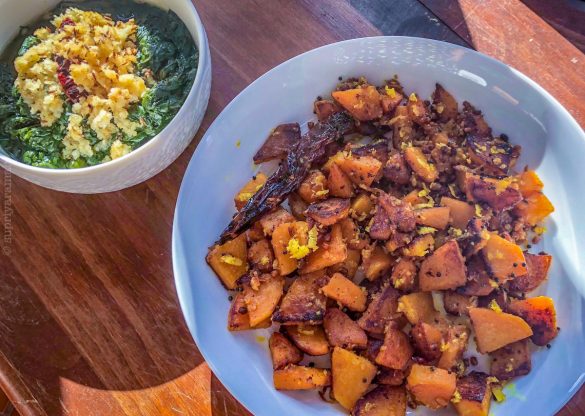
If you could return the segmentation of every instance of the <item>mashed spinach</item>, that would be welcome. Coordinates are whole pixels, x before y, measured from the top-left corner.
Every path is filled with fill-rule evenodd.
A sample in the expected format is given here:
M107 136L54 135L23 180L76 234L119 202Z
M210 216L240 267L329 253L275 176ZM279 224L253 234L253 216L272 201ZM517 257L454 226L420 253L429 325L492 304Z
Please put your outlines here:
M198 61L198 52L187 28L175 13L144 4L137 4L130 1L71 1L61 2L50 16L61 14L70 7L110 14L114 20L126 20L134 18L138 26L136 34L137 54L136 74L146 79L149 88L140 101L129 110L129 120L141 122L134 137L123 134L115 138L135 149L139 147L161 131L171 120L183 104L195 78ZM48 21L42 21L22 33L2 56L0 66L0 147L13 158L34 166L52 168L76 168L98 164L108 160L108 150L94 149L94 155L73 160L63 158L63 145L62 140L65 135L71 108L68 104L59 120L49 127L41 126L38 116L32 114L14 86L15 74L13 63L15 57L23 54L40 41L32 34L37 27L48 26ZM84 136L93 146L100 141L91 128L83 128Z

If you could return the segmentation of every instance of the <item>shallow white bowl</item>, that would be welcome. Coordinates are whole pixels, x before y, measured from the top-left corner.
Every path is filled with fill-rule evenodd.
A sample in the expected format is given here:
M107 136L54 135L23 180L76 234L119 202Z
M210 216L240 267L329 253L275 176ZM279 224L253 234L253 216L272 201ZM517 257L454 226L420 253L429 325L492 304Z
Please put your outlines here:
M429 97L437 81L460 101L467 100L480 108L495 131L507 133L513 142L524 146L519 166L528 165L535 168L545 183L545 191L557 208L547 225L549 230L543 242L532 251L545 250L555 256L549 281L539 290L555 299L561 332L550 350L541 349L533 355L533 371L515 382L516 392L508 390L508 399L502 404L492 404L493 415L553 415L575 393L585 379L585 310L582 295L585 291L585 258L578 249L585 246L585 224L582 213L585 202L585 177L581 172L585 150L585 134L562 106L537 84L510 67L474 51L442 42L406 37L375 37L340 42L305 53L278 66L254 82L230 103L207 131L191 161L183 181L176 209L173 232L173 262L177 290L186 321L199 348L214 372L235 397L255 415L343 415L341 408L322 402L314 392L285 393L275 391L272 384L272 367L266 341L258 342L257 335L269 335L268 329L234 334L227 331L228 294L205 261L208 246L213 244L234 213L233 196L253 173L252 157L273 127L281 123L298 121L302 124L313 118L312 103L317 95L326 95L334 88L338 76L346 77L364 75L376 84L397 74L408 91L415 91L423 97ZM438 414L420 407L416 414ZM454 414L452 408L441 414Z
M14 174L41 186L67 192L88 194L114 191L126 188L147 180L169 166L185 149L193 138L200 125L208 104L211 84L211 62L207 37L202 23L191 1L187 0L149 0L144 2L174 11L187 26L199 50L199 58L198 69L195 80L183 106L170 123L156 136L139 148L121 158L95 166L77 169L51 169L34 167L12 159L0 149L0 165ZM1 0L0 5L0 51L4 48L18 32L20 27L36 20L44 13L57 5L60 0Z

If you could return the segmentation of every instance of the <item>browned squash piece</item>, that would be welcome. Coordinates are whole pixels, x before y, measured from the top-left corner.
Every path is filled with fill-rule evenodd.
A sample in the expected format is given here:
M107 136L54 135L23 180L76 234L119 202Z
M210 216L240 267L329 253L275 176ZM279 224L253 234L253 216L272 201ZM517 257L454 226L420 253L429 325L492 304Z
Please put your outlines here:
M245 232L247 242L250 244L256 241L259 241L265 238L265 236L260 223L259 221L256 221Z
M436 88L432 95L433 103L436 111L439 116L439 121L446 122L456 117L458 113L458 106L457 102L452 95L443 88L440 84L436 84Z
M299 276L294 280L282 300L279 309L273 314L272 321L287 325L294 325L303 324L316 325L322 323L326 307L326 297L320 292L321 282L325 275L324 270Z
M273 332L269 340L269 347L273 364L273 369L276 370L286 367L290 364L297 364L302 360L303 356L302 352L287 339L283 334L277 332Z
M353 184L349 176L344 173L338 165L334 163L330 166L328 177L328 186L331 196L342 198L349 198L353 196L354 192Z
M358 400L351 413L352 416L406 416L406 392L404 387L395 387L386 385L382 385L377 387Z
M519 190L525 198L533 193L541 192L544 186L543 182L542 182L534 170L524 170L519 176Z
M244 185L236 195L234 199L234 202L237 210L240 210L247 202L265 183L267 179L266 175L260 172L255 175L249 182Z
M317 116L318 120L322 122L326 120L333 114L337 112L341 111L340 105L331 100L319 100L314 102L314 111Z
M305 212L308 206L308 205L297 193L293 192L288 197L288 203L291 210L292 215L298 220L305 220L306 218Z
M410 179L410 171L402 154L398 153L393 153L395 154L390 155L383 169L383 176L390 181L396 184L400 185L404 185L409 183Z
M376 359L376 364L396 370L403 370L406 366L411 358L414 351L413 350L407 335L403 332L401 330L390 327L386 329L386 333L384 336L384 345L380 346L380 351Z
M457 316L463 316L468 315L468 309L472 307L477 307L477 297L473 296L464 295L455 291L444 291L443 294L443 299L444 307L447 313Z
M377 204L374 215L369 226L369 230L368 232L371 238L377 240L387 240L392 234L395 230L395 226L391 222L390 217L384 208Z
M514 166L520 154L520 146L514 146L499 138L487 138L474 134L470 134L466 137L467 149L467 154L473 163L480 167L481 172L498 176L507 174L510 168Z
M519 190L517 180L512 177L508 177L500 179L477 175L466 169L460 169L457 173L459 187L465 192L468 200L485 203L496 211L504 211L512 208L522 200L522 195Z
M437 315L437 311L435 310L431 292L417 292L405 295L399 298L398 311L403 313L411 324L414 325L420 322L432 323Z
M253 243L252 243L248 250L247 254L249 263L251 268L258 270L262 272L270 272L273 268L274 255L272 249L270 242L266 239L262 239Z
M324 226L330 226L348 217L350 205L349 199L334 198L330 198L324 201L311 204L306 211L306 215Z
M433 236L430 234L426 234L421 236L417 237L405 247L402 249L402 254L407 257L423 257L434 250L435 241Z
M295 345L302 351L307 354L313 356L318 356L327 354L329 351L329 346L323 329L321 326L299 325L297 326L286 326L286 332Z
M355 118L360 121L367 121L377 119L382 116L381 96L375 87L370 85L357 88L341 91L336 91L332 92L332 97Z
M471 105L469 102L465 101L464 100L462 113L463 113L463 126L465 130L482 137L486 137L491 135L491 129L487 123L484 119L482 113Z
M413 291L416 285L415 281L417 274L417 268L415 263L412 259L404 258L399 260L395 265L392 271L391 278L394 287L399 290L407 292Z
M484 261L482 255L476 255L467 260L467 283L463 286L458 288L456 292L469 296L486 296L493 292L497 283L491 281Z
M300 127L298 123L288 123L279 125L271 131L269 136L261 147L254 156L253 160L255 164L260 164L275 159L284 159L296 142L300 141L301 138Z
M527 266L527 274L515 277L512 281L509 282L509 288L511 292L520 293L525 293L535 289L547 278L549 269L552 261L552 256L548 254L533 254L525 252L524 254Z
M370 186L375 180L382 168L381 162L372 156L362 156L352 155L336 161L338 165L341 169L350 179L354 184Z
M245 234L240 234L238 237L223 244L212 247L206 258L207 262L212 268L223 284L228 289L235 289L237 279L246 273L248 269L247 258L247 246Z
M340 224L342 231L343 238L347 245L349 249L361 250L367 247L370 243L370 241L367 237L365 233L361 233L360 230L354 221L350 218L341 219Z
M368 217L372 212L374 208L374 204L371 198L368 194L364 193L359 193L353 200L350 207L350 212L353 218L357 219L358 221L362 221Z
M392 320L397 318L398 299L401 294L391 286L387 284L379 292L374 295L367 309L357 321L358 325L364 330L372 334L380 335L384 334L385 329Z
M546 345L554 339L558 334L556 319L556 313L554 303L550 297L542 296L537 297L512 301L508 307L509 312L520 317L525 320L532 329L533 333L531 339L534 344L540 346Z
M491 389L487 373L473 371L467 375L457 380L457 393L458 391L461 399L454 402L454 406L459 416L488 416L491 402Z
M408 111L407 105L398 105L395 110L394 117L390 120L388 124L393 128L393 144L395 149L400 149L403 142L404 143L410 141L414 131L413 126L413 122L410 118Z
M347 257L344 261L326 269L328 274L340 273L346 276L350 279L354 278L361 262L361 250L348 249Z
M371 281L375 280L390 270L394 262L393 258L388 254L379 246L375 246L372 250L363 250L362 254L363 258L362 268L363 267L365 277Z
M376 384L395 386L399 386L403 384L406 377L405 370L396 370L385 368L380 368L375 380Z
M389 239L385 242L384 247L386 248L387 252L393 254L399 249L404 247L410 243L413 239L412 234L408 233L394 232ZM433 240L433 249L434 247L434 238ZM420 242L424 245L424 241Z
M430 291L452 289L465 285L466 281L466 269L465 262L458 245L455 240L450 240L444 244L422 262L419 272L419 286L422 291Z
M416 147L407 147L404 151L404 155L407 163L417 176L421 178L425 183L431 183L438 179L438 173L436 167L428 161L426 157L423 153L420 148Z
M428 361L433 361L438 359L441 355L441 349L443 336L440 330L434 326L424 322L419 322L411 328L411 336L414 348L418 356L423 358Z
M416 96L413 92L409 97L407 104L407 107L409 118L417 124L422 126L429 123L430 121L429 113L423 100Z
M365 358L357 355L350 351L335 346L333 351L331 360L332 364L332 393L335 399L347 410L351 410L359 399L368 389L377 371L377 367Z
M474 217L469 222L464 234L460 237L458 239L463 255L468 258L478 253L487 245L490 235L484 222L482 219Z
M458 363L461 359L468 345L469 335L469 331L467 327L463 325L455 325L449 327L446 331L444 344L442 346L442 353L437 365L440 368L448 370L456 369Z
M404 97L401 93L397 92L394 88L386 88L386 94L382 94L381 102L384 114L388 114L395 110L396 107L400 104Z
M427 200L423 197L419 196L419 190L416 189L410 192L402 198L402 201L409 204L413 206L427 202Z
M295 218L287 211L283 207L279 207L271 212L266 214L258 221L263 231L265 236L271 236L276 228L280 225L286 223L291 223L295 221Z
M496 232L491 233L486 245L482 250L482 254L489 273L492 277L500 283L503 283L519 276L523 276L527 274L526 261L522 250L518 245L499 236Z
M249 286L244 287L244 298L248 312L251 327L255 327L270 317L276 308L283 294L284 284L284 278L280 277L269 277L260 284L258 290L254 290Z
M475 210L473 206L463 201L448 197L441 197L441 205L450 208L450 220L452 225L456 228L461 230L465 230L468 223L475 214Z
M414 230L416 226L416 216L414 211L409 204L395 197L380 191L378 198L378 204L387 212L391 222L399 232L409 232Z
M293 365L292 364L282 369L275 370L273 376L274 387L278 390L304 390L317 389L331 385L331 374L329 370L325 369L315 368Z
M342 262L346 260L348 251L345 243L343 239L341 227L338 223L332 226L329 241L321 242L318 249L306 257L306 261L300 272L304 274L324 269L328 267Z
M528 340L523 340L508 345L490 353L491 361L490 374L502 381L511 379L528 374L531 370L531 354L529 348Z
M469 311L471 320L476 337L479 352L484 353L488 353L494 351L514 342L533 336L533 332L529 325L521 318L514 315L485 308L471 308Z
M554 211L554 207L548 198L543 193L537 192L525 197L522 201L518 203L514 209L514 213L518 216L523 218L527 224L534 226L540 223Z
M456 374L446 370L431 366L414 364L407 378L407 382L406 386L408 390L418 402L432 409L442 408L447 406L456 389Z
M323 293L328 297L338 302L353 311L364 311L366 308L366 304L367 296L365 291L350 280L339 273L335 273L330 279L328 283L322 287Z
M325 316L323 326L330 345L334 347L339 347L347 349L363 349L367 347L367 338L366 334L359 326L359 325L340 310L336 308L328 308Z
M449 225L450 219L450 207L435 207L433 208L426 208L415 211L417 224L432 227L440 230L445 229Z
M327 198L329 192L327 179L321 171L315 170L309 173L309 174L301 184L297 192L304 201L308 203L313 203Z
M296 221L289 223L283 223L277 226L272 235L272 246L274 254L278 263L278 270L281 276L285 276L290 274L296 270L298 266L298 259L293 257L294 253L289 253L288 246L291 239L296 239L301 246L307 245L308 237L308 223L301 221Z
M236 331L247 330L251 328L249 318L245 301L243 293L237 293L234 298L230 307L228 314L228 331Z

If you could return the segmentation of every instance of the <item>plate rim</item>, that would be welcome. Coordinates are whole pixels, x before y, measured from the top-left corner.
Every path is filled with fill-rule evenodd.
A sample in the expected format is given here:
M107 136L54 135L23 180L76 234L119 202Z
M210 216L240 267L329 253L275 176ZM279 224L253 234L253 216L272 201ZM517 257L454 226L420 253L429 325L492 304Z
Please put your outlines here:
M322 49L367 41L373 41L389 39L410 40L431 44L439 44L451 50L460 50L487 60L496 65L511 71L535 90L554 106L563 116L566 122L570 124L576 131L580 132L580 139L585 141L585 132L569 111L549 92L530 77L513 67L497 59L470 48L444 41L426 38L407 36L386 36L385 35L354 38L326 44L298 54L278 64L255 79L238 93L221 111L206 129L193 154L182 178L173 216L172 235L171 242L172 264L175 287L184 320L199 351L214 374L230 394L253 415L255 410L246 398L238 397L229 384L225 381L225 377L212 360L208 359L206 348L201 346L196 323L188 320L186 314L186 290L178 263L178 217L179 207L183 205L186 185L186 178L202 156L203 150L211 140L208 132L223 121L227 114L247 89L269 76L279 68L289 64L293 61L310 54L317 54ZM585 368L581 375L567 392L554 411L555 414L565 406L585 383Z

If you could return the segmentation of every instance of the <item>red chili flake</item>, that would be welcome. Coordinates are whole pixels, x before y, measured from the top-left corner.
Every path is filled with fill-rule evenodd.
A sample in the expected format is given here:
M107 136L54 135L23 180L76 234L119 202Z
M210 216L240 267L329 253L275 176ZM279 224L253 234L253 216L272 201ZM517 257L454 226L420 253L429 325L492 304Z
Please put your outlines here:
M66 95L68 100L72 103L77 103L81 96L85 96L85 92L81 91L72 78L70 74L70 68L71 62L63 57L57 56L55 59L58 65L57 76L58 74L58 79Z
M68 17L66 17L62 22L60 26L58 27L61 29L66 26L70 25L75 26L76 23L70 18Z

